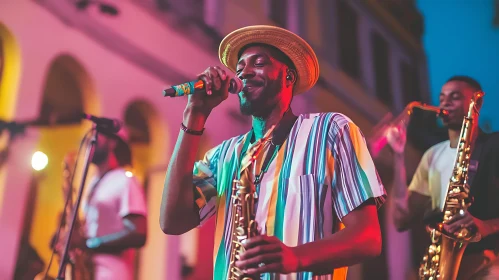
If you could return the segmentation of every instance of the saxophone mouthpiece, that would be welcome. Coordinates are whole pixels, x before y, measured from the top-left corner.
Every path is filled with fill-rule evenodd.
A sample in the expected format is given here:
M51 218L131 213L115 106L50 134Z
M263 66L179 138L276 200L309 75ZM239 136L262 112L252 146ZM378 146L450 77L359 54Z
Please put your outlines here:
M444 109L440 109L437 115L439 117L444 119L448 118L449 114L449 112L448 111Z

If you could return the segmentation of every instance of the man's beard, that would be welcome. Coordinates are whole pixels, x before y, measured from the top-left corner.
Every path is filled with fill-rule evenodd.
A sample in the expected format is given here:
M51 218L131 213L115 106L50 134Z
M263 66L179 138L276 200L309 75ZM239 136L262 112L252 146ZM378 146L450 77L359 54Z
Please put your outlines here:
M96 147L92 158L92 163L96 164L100 164L105 162L108 159L109 155L109 151L106 149Z
M265 88L256 99L252 100L245 99L243 103L240 98L240 110L243 115L261 117L266 117L276 104L269 104L268 101L273 99L281 92L282 88L281 79L282 81L282 72L277 79L278 80L273 81L272 84Z

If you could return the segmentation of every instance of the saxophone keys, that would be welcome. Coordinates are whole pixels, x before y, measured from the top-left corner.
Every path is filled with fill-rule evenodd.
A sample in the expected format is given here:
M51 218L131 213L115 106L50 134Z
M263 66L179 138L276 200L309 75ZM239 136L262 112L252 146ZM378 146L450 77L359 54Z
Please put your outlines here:
M434 255L435 254L435 250L434 252L433 247L430 247L428 250L428 254L430 255Z
M437 246L435 244L431 244L433 245L430 245L429 250L430 255L434 255L439 250Z
M240 242L245 239L247 239L247 235L245 234L244 229L240 228L238 228L238 233L237 231L238 235L236 237L239 242Z
M434 264L438 264L439 262L439 255L436 255L432 257L432 263Z

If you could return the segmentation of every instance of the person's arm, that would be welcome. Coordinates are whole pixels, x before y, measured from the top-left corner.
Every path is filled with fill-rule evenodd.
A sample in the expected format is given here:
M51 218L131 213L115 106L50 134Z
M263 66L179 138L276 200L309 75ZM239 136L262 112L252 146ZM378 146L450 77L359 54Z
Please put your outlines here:
M121 189L117 190L120 196L117 200L119 207L117 215L121 218L123 226L121 230L107 234L94 237L86 240L86 247L96 252L109 253L117 252L129 248L139 248L145 245L147 234L147 208L143 188L139 183L135 177L126 177L122 174L125 183L118 185Z
M401 128L393 127L388 130L387 140L393 151L393 186L391 203L393 203L393 221L395 226L398 231L404 231L410 228L417 218L423 219L424 213L426 209L431 209L431 199L428 189L428 176L427 153L423 158L418 166L411 184L412 188L418 189L418 192L409 190L407 186L407 179L404 153L406 142L406 130Z
M448 232L453 233L457 232L463 228L467 228L471 229L472 227L476 227L477 232L480 233L482 238L490 235L499 233L499 218L492 219L488 220L481 220L473 216L467 211L462 215L455 215L449 222L444 225L444 229Z
M398 231L404 231L410 228L415 223L417 219L423 219L425 210L431 209L431 199L429 196L416 192L408 190L406 183L406 175L404 159L403 155L395 153L394 160L393 194L392 201L394 203L393 212L393 221L395 226ZM417 173L421 173L425 171L419 169L423 167L418 167ZM418 184L416 181L414 184Z
M179 235L185 233L200 224L199 208L195 203L195 198L193 182L193 169L200 144L201 137L181 131L178 137L176 145L171 157L165 180L160 211L160 227L165 234ZM206 94L195 94L189 95L188 103L184 113L183 124L189 129L197 131L203 131L205 123L212 109L228 97L228 92L229 80L226 75L224 70L218 67L211 67L198 77L205 82Z
M482 236L482 237L486 237L486 236L499 233L499 218L488 220L482 220L475 218L474 218L477 225L478 230Z
M351 212L344 217L343 221L345 228L334 234L330 237L314 242L305 244L298 246L293 249L299 258L299 264L298 271L311 271L315 274L319 274L330 273L331 268L336 268L354 265L363 261L369 258L378 256L381 252L382 245L381 234L376 206L372 203L368 203Z
M130 248L139 248L145 245L147 233L147 220L145 216L132 214L123 218L124 229L120 231L110 234L93 238L86 239L86 247L90 249L94 252L105 253L112 253L121 251Z
M259 274L267 272L275 272L286 273L306 271L318 275L330 273L335 268L353 265L361 262L368 258L378 256L381 251L382 243L376 205L371 202L363 205L346 215L343 219L345 228L327 238L294 247L289 247L273 236L260 236L249 239L244 245L246 250L235 264L242 269L246 269L247 274ZM262 263L266 265L259 266Z

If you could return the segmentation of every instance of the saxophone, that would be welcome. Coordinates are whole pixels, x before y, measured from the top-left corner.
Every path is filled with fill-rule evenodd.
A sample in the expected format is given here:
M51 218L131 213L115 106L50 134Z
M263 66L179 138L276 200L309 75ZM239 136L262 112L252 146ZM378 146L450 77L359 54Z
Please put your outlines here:
M469 194L468 175L468 168L473 145L474 130L478 120L479 112L484 94L483 92L479 91L474 93L470 103L468 112L464 119L457 148L457 154L452 174L448 184L443 212L444 216L442 222L438 223L435 228L428 227L432 243L428 248L423 258L419 271L420 279L424 279L433 280L437 279L446 280L452 280L456 279L463 254L465 249L470 242L475 242L479 241L481 237L475 230L464 228L453 234L445 232L443 225L455 216L463 214L472 203L472 199Z
M389 113L383 117L383 118L372 130L373 134L369 137L367 141L369 145L370 151L373 156L376 157L387 143L387 133L389 128L393 126L403 126L404 129L406 129L409 123L411 117L415 108L433 112L437 114L437 117L446 117L449 113L445 110L435 106L428 105L424 103L415 101L409 103L399 115L394 118L391 113Z
M68 253L69 265L66 269L66 279L75 280L93 280L93 264L91 255L80 248L71 248ZM73 206L73 195L71 194L73 190L71 182L71 174L72 176L71 168L74 162L73 154L69 154L65 159L63 163L63 193L69 196L68 208L64 209L65 213L65 222L63 227L61 230L59 241L64 242L69 231ZM80 236L85 236L83 230L83 222L79 218L75 222L75 226L74 231L78 231ZM62 249L64 246L61 242L58 246L61 250L58 250L58 255L62 257Z
M241 243L242 241L259 234L258 224L255 219L255 215L256 211L255 206L258 199L255 186L252 179L252 172L250 166L257 158L260 153L266 149L271 142L271 134L274 128L274 125L263 137L250 146L241 161L240 174L240 180L234 180L232 191L232 210L231 221L232 225L231 240L232 246L229 260L230 260L227 278L229 280L255 280L261 278L258 276L245 275L239 268L235 266L235 261L239 259L239 255L245 250Z

